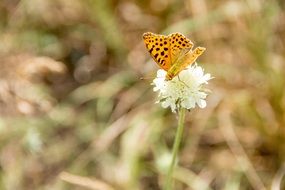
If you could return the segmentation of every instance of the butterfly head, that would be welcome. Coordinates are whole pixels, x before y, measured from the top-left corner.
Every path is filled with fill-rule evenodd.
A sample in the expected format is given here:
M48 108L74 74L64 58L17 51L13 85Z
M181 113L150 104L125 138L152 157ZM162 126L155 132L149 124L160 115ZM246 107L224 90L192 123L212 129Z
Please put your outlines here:
M174 77L175 76L171 73L167 72L166 76L165 77L165 81L169 81L173 79Z

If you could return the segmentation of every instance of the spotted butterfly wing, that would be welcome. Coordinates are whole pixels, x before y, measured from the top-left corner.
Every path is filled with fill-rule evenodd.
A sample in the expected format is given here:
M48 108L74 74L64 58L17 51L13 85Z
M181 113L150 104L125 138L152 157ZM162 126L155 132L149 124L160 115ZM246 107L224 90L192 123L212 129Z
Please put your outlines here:
M202 47L198 47L193 50L188 51L187 49L181 49L175 62L167 72L165 79L166 80L171 80L183 70L188 66L195 62L198 57L204 52L206 48Z
M183 56L183 54L187 53L189 50L190 52L193 46L193 43L183 35L179 33L173 33L168 36L170 44L170 48L171 58L172 65L174 65L176 60L177 60L179 56ZM180 51L183 50L183 52Z
M199 47L192 51L193 43L183 35L179 33L174 33L167 36L156 34L150 32L146 32L143 36L145 44L149 52L158 65L163 69L167 71L166 80L170 80L177 75L184 69L189 65L193 63L206 49L202 47Z
M169 35L170 44L171 60L171 67L168 69L167 74L165 79L167 80L171 80L173 78L177 75L188 66L195 62L198 57L205 51L205 48L201 47L194 48L196 49L192 51L193 43L183 35L179 33L174 33Z
M172 63L171 64L170 50L169 52L170 44L169 38L168 36L160 35L149 32L143 34L143 37L146 47L153 58L158 65L163 69L167 71L170 68Z

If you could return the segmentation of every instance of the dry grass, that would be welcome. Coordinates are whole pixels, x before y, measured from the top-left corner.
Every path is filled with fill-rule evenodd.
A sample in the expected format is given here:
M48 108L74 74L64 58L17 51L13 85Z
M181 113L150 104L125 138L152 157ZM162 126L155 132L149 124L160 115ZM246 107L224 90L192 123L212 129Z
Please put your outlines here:
M230 190L241 190L284 189L285 133L285 4L280 0L265 1L261 0L214 1L196 0L179 1L165 0L142 1L60 0L44 1L28 0L0 1L0 4L0 143L0 189L43 189L63 190L67 189L120 190L159 190L165 179L165 167L173 141L176 125L176 117L168 110L164 110L155 103L155 96L147 80L141 81L140 77L154 76L157 66L151 61L142 41L142 34L147 31L167 34L173 32L181 32L190 38L197 44L208 49L198 62L215 77L209 86L212 92L208 98L208 107L202 110L197 109L186 114L186 128L179 157L179 166L175 172L175 190L205 189Z

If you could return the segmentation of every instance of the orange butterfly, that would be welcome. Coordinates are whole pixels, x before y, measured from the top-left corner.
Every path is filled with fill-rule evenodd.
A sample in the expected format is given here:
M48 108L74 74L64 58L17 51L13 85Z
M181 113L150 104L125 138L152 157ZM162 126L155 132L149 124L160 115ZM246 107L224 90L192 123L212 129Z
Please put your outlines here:
M146 47L153 58L158 65L167 72L166 76L166 80L172 80L176 76L189 65L195 62L195 61L207 48L201 47L197 47L192 52L193 43L183 35L179 33L174 33L167 36L163 35L156 34L149 32L143 34L144 44L145 42Z

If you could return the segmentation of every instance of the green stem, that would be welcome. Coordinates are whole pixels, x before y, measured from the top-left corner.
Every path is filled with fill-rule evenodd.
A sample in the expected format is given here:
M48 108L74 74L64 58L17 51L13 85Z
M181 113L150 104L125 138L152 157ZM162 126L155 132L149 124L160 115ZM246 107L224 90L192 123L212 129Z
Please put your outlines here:
M186 109L182 108L179 111L178 127L176 131L175 139L174 144L172 150L172 157L171 164L168 170L166 182L165 190L172 190L172 177L177 155L182 138L184 127L185 117L185 113Z

